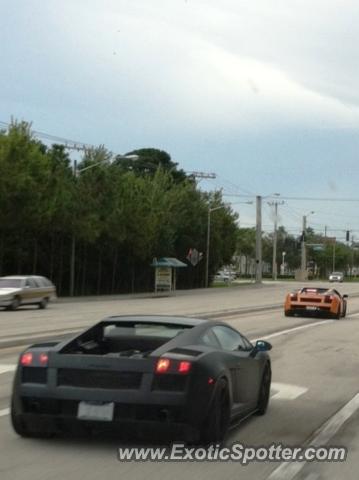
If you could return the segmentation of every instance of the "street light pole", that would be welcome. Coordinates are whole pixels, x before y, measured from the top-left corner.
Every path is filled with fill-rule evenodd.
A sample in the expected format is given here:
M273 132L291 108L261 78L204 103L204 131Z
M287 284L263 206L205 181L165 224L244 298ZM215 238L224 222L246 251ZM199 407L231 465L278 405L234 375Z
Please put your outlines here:
M308 216L315 213L316 212L312 211L307 214L303 216L302 232L301 253L301 272L302 280L306 280L307 261L306 256L306 247L305 240L307 225L307 216Z
M207 224L207 229L206 250L206 257L205 278L205 287L208 288L209 284L209 273L210 243L211 221L211 213L215 211L226 207L231 205L235 205L240 203L243 204L251 204L254 202L249 201L247 202L237 202L232 204L227 204L212 208L208 207Z
M228 205L223 205L216 207L212 208L208 207L207 226L207 232L206 253L206 260L205 281L205 287L208 288L209 284L209 260L210 254L209 256L210 248L210 238L211 218L211 214L212 212L226 207Z
M207 226L207 233L206 252L206 261L205 280L205 287L208 288L209 282L209 258L210 238L210 227L211 211L213 211L209 208L208 207Z
M256 196L256 271L255 282L259 285L262 281L262 217L261 213L262 207L262 196Z
M71 297L74 296L75 274L75 266L76 244L76 238L74 233L72 234L71 245L70 266L70 279L69 294ZM77 167L77 160L74 160L73 169L73 173L75 180L78 172Z
M306 227L306 223L307 219L305 215L303 216L302 233L301 252L301 265L302 279L304 280L305 273L306 267L306 250L305 241Z
M272 267L272 276L273 280L277 280L277 239L278 217L278 205L281 205L285 202L281 201L283 202L274 201L276 202L268 202L268 205L273 206L275 211L274 220L273 242L273 246Z

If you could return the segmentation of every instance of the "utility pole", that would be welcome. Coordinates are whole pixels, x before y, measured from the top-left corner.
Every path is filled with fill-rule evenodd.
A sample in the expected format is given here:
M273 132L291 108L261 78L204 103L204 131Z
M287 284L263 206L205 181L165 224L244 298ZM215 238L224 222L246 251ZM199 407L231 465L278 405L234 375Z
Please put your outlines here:
M211 214L211 210L212 209L208 208L207 225L207 232L206 251L206 259L205 278L205 287L208 288L209 282L209 258L210 238L210 226Z
M256 277L255 279L257 284L260 284L262 281L262 217L262 196L256 196Z
M275 211L274 222L273 243L273 249L272 268L272 276L273 280L277 280L277 235L278 213L278 205L281 205L285 202L281 201L281 202L276 201L274 202L268 202L268 205L273 206L274 206Z
M75 235L73 232L72 236L71 245L70 266L70 283L69 294L71 297L74 296L75 276L75 262L76 240ZM77 175L77 162L78 161L74 160L73 169L73 173L75 181L76 181Z
M305 280L306 264L306 248L305 243L306 227L306 223L307 219L306 215L303 216L302 233L301 252L301 268L302 280Z
M307 216L315 213L316 212L312 211L307 214L303 216L302 234L301 251L301 276L303 281L308 279L307 278L307 268L306 249L305 238L306 234L307 224Z

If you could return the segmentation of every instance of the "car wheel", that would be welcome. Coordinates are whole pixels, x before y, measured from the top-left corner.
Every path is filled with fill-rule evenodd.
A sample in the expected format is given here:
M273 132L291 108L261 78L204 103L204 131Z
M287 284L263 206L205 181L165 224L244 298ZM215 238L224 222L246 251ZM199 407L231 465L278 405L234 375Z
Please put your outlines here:
M263 375L258 398L257 409L257 415L263 415L266 413L268 406L270 394L271 380L271 370L269 364L265 368Z
M342 315L343 318L346 317L347 311L347 304L345 301Z
M341 309L339 305L337 313L334 315L334 318L339 320L341 317Z
M46 309L48 302L48 298L43 298L39 304L39 308L42 309Z
M16 310L20 305L20 298L17 296L13 298L12 302L9 306L8 309L12 311Z
M200 432L200 443L205 445L222 442L228 429L230 420L230 405L229 392L227 383L224 379L220 379L217 385L217 389L215 394L207 417Z
M293 312L289 311L285 311L284 313L286 317L289 317L294 316Z

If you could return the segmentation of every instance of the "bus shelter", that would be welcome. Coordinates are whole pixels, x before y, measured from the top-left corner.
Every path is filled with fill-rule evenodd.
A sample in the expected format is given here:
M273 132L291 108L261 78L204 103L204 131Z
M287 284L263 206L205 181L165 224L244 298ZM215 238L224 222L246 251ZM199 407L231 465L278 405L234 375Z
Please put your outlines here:
M181 261L175 258L171 257L163 257L158 259L154 258L151 266L155 268L155 293L162 292L174 293L176 290L176 277L177 269L187 267L187 265Z

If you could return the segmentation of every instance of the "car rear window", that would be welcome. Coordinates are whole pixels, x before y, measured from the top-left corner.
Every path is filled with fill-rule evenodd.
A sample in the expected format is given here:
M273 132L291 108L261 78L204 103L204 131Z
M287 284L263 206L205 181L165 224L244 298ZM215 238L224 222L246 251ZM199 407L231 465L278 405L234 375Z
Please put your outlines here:
M322 294L326 293L329 290L325 288L303 288L302 291L302 293Z
M143 336L172 338L186 330L193 327L187 325L169 324L150 323L148 322L144 323L138 322L133 323L127 322L121 325L117 324L113 324L104 326L103 331L103 338L123 336Z

